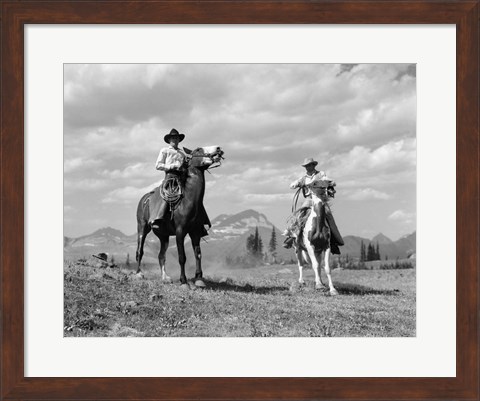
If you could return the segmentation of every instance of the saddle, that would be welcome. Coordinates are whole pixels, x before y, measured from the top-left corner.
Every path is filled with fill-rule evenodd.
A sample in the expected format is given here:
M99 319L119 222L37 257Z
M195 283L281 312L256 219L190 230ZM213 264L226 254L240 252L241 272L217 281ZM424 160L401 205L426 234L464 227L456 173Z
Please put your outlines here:
M160 186L151 191L148 196L144 201L143 207L150 207L151 197L161 198L166 204L170 211L173 212L177 207L184 194L184 178L179 174L172 173L168 173L163 181ZM158 214L156 210L151 210L150 213L154 215ZM173 218L173 213L171 213L171 218ZM163 208L161 205L158 207Z
M310 214L311 210L310 208L300 208L290 217L294 220L291 226L291 231L295 233L297 237L297 245L301 247L302 250L306 250L301 246L304 234L304 230L305 224ZM345 245L343 239L337 227L334 219L332 213L326 213L325 220L325 225L329 228L330 232L330 247L332 254L341 254L339 246ZM309 240L313 240L310 237Z

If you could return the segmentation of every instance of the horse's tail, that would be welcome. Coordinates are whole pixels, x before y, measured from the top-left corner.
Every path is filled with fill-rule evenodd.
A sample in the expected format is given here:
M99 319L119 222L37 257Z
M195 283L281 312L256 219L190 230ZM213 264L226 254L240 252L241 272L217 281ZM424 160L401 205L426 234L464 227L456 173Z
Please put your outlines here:
M148 221L150 212L149 207L149 198L152 193L150 192L143 195L138 204L136 218L137 216L137 224L139 224L144 221Z

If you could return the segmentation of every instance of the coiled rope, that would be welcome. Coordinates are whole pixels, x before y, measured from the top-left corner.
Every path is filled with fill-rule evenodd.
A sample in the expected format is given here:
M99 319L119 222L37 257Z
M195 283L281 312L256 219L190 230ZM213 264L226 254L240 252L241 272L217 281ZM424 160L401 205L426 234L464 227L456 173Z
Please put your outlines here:
M183 194L182 188L179 182L177 177L169 177L160 188L160 195L168 204L170 206L171 216L173 219L173 212L176 208L180 199L182 198Z

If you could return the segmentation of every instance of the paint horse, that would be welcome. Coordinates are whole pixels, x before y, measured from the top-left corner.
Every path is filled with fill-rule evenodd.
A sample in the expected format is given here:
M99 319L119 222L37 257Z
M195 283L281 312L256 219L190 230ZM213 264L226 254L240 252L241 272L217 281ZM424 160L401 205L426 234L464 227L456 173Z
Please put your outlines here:
M166 253L169 243L169 236L175 236L178 253L178 259L180 267L180 281L182 286L189 288L185 272L186 255L184 245L184 241L187 234L190 236L196 261L195 286L200 287L205 287L201 263L201 254L200 241L202 236L206 235L204 224L208 219L203 204L205 189L205 171L209 169L220 165L224 152L219 146L199 147L189 154L184 181L183 196L158 227L152 229L149 223L150 217L150 211L149 202L160 202L164 201L158 196L154 196L156 191L147 193L140 199L137 209L137 246L136 259L138 264L137 269L137 274L141 274L140 268L143 255L143 250L146 236L151 230L160 239L161 247L158 257L163 281L172 282L166 271Z
M307 219L303 229L294 242L294 246L297 258L299 270L299 283L304 285L303 272L303 268L306 263L310 262L315 275L315 289L321 289L325 288L321 278L320 270L322 253L324 253L324 268L327 276L330 293L332 295L339 295L333 284L330 270L329 259L331 251L330 247L331 235L331 231L327 223L326 210L329 207L328 202L328 186L331 181L317 180L308 185L312 193L312 201Z

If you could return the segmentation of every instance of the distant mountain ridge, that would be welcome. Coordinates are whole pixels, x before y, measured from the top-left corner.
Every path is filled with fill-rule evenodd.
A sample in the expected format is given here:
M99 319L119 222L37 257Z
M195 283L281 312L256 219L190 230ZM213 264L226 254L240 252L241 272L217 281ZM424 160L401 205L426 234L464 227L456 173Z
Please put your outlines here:
M296 259L292 249L286 249L282 247L283 239L282 232L269 221L266 215L251 209L233 214L221 214L212 220L212 227L202 244L202 258L205 263L223 264L227 256L231 257L240 256L246 252L246 238L258 228L263 243L265 253L268 249L268 245L274 229L277 242L277 260L289 262ZM89 256L96 253L105 252L114 257L117 262L125 262L128 253L130 257L130 263L135 264L135 256L137 244L136 234L128 235L112 227L106 227L97 230L90 234L75 238L64 237L64 257L71 260ZM342 254L357 259L360 255L360 245L362 240L366 246L370 243L378 244L382 260L387 255L389 259L398 258L405 258L412 254L416 253L416 231L395 241L380 233L371 239L348 235L344 237L345 246L341 247ZM157 263L160 244L156 236L151 233L146 237L144 261L148 263ZM176 244L171 240L167 260L177 259ZM191 250L191 246L186 246L187 252L187 262L190 266L195 263ZM187 235L186 244L190 241Z
M361 245L362 241L367 247L370 243L376 246L377 242L382 261L386 256L390 259L400 258L401 259L407 258L416 253L416 230L412 233L404 236L395 242L382 234L377 235L371 239L350 235L344 237L345 245L340 248L343 255L348 255L354 258L359 258Z

